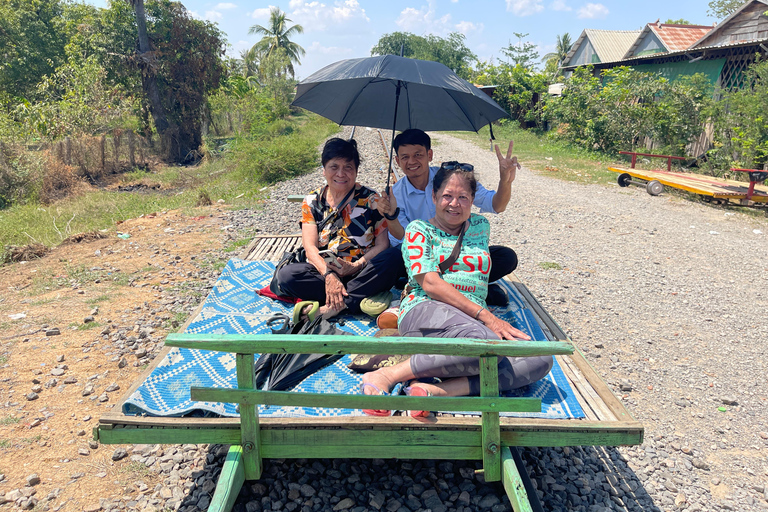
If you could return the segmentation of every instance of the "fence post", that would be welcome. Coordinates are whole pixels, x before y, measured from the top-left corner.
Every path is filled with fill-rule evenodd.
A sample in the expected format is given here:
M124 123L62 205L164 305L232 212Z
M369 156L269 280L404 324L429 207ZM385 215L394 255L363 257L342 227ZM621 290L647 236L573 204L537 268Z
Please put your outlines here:
M101 167L102 171L106 171L106 136L102 135L100 139L99 149L100 155L100 159Z
M65 139L65 164L67 165L71 165L72 152L72 148L71 139L68 135Z
M114 162L116 172L119 168L119 153L120 145L121 131L118 129L114 129L113 132Z
M128 133L128 140L129 164L132 170L135 166L135 137L134 133L131 129Z

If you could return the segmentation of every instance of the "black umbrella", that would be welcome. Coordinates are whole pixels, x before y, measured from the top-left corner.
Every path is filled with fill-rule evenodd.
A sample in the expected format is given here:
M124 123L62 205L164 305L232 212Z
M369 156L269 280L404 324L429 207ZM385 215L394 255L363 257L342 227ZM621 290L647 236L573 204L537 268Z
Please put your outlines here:
M316 72L298 84L297 93L292 105L304 108L343 125L363 126L377 128L391 128L393 132L416 128L426 131L476 131L493 121L508 115L497 103L473 85L459 77L445 65L436 62L387 55L339 61ZM392 150L390 146L390 167L391 171Z

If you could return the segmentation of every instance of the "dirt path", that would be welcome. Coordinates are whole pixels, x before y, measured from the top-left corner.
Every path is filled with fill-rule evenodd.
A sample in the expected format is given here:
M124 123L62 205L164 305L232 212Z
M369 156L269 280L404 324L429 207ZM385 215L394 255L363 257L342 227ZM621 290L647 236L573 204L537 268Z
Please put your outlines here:
M159 349L166 334L175 330L196 302L207 293L205 282L220 271L221 249L229 238L216 208L201 208L195 218L174 212L160 213L126 221L115 228L130 237L120 238L113 232L103 239L61 245L41 259L0 268L0 470L0 495L26 509L37 506L58 510L99 510L102 504L119 499L127 501L156 492L160 477L124 454L124 447L100 446L92 438L92 429L101 413L111 408Z

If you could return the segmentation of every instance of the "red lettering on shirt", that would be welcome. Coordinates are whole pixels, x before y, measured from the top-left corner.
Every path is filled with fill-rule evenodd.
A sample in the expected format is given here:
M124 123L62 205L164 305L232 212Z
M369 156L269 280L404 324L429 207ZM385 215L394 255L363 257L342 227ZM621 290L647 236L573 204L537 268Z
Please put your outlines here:
M414 260L414 259L418 259L422 257L424 252L424 248L420 246L416 245L409 245L407 248L409 252L409 259ZM417 250L419 254L415 254L412 252Z
M482 267L483 263L483 258L482 256L478 256L478 270L483 274L489 274L491 268L491 264L490 257L487 258L487 267L484 271Z
M421 263L417 261L418 262L414 262L411 266L411 269L412 273L417 275L421 273L422 269L422 267Z
M419 242L426 243L426 240L425 235L419 232L415 232L413 233L407 233L406 236L407 242L411 243L415 243Z
M474 272L475 270L475 266L472 261L473 260L473 256L469 255L463 257L463 263L469 267L468 272Z

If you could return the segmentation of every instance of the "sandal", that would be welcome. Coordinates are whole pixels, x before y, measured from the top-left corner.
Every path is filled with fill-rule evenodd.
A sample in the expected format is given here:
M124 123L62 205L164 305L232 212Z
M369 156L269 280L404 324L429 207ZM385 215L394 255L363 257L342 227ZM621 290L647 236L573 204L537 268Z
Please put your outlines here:
M320 307L320 303L317 301L300 301L294 306L293 313L293 324L295 325L299 323L302 319L303 315L302 314L303 309L308 306L312 306L311 307L310 311L306 314L306 318L311 322L315 319L317 313Z
M405 394L408 396L418 396L429 397L433 396L430 391L424 388L415 386L409 386L405 388ZM408 415L414 418L423 418L429 416L430 411L419 410L421 411L408 411Z
M361 300L360 310L369 316L376 318L389 307L392 300L392 294L390 290L387 290Z
M383 417L392 415L392 410L387 410L363 409L362 412L367 415ZM371 383L362 383L361 393L365 394L365 390L368 385L376 391L378 395L387 396L391 393L382 390L375 385Z

